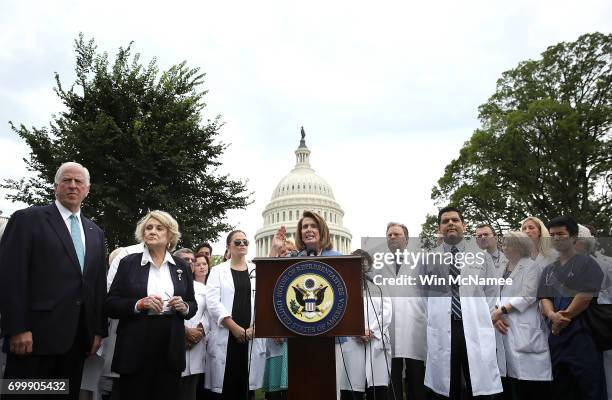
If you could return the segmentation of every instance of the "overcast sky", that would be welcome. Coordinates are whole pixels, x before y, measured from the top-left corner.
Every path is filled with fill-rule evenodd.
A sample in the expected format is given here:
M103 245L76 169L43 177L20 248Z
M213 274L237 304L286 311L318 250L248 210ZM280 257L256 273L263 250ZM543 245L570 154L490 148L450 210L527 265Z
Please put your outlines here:
M0 6L0 178L24 176L27 148L9 128L8 121L39 127L47 126L52 114L62 110L53 92L55 70L66 87L74 80L73 41L80 31L97 42L99 50L114 55L119 47L134 41L133 49L141 54L145 62L156 56L162 70L183 60L207 73L206 117L221 114L225 124L219 139L231 145L223 158L223 171L247 180L255 202L245 211L230 212L230 222L245 230L252 237L263 221L261 215L277 183L294 166L294 151L299 142L299 127L304 125L313 168L330 183L345 213L345 225L353 232L353 248L358 248L361 236L383 236L387 220L405 221L413 236L418 234L426 213L437 210L430 198L431 188L479 123L476 109L492 95L499 75L523 60L536 58L549 46L594 31L609 33L612 29L612 3L608 0L558 1L437 1L427 2L295 1L223 2L198 1L168 2L107 1L101 2L4 0ZM6 215L23 206L1 199L0 210Z

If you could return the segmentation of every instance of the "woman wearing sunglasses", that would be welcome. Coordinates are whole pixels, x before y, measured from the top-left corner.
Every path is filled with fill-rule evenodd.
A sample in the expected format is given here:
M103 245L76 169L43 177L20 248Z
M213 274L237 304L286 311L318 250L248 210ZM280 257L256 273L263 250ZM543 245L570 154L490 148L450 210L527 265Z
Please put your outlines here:
M254 339L254 309L255 279L254 264L246 260L249 242L244 231L236 230L227 235L226 244L230 259L211 269L205 291L206 302L211 324L207 347L208 372L205 377L205 386L213 392L214 398L233 400L254 398L254 391L262 386L265 357L265 339Z

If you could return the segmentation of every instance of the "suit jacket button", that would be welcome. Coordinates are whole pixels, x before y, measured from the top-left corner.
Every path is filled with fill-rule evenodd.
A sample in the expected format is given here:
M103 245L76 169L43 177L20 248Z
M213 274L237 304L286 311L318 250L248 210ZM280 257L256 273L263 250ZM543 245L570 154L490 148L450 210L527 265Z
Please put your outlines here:
M82 300L77 300L76 303L77 306L80 306L82 302L80 301Z

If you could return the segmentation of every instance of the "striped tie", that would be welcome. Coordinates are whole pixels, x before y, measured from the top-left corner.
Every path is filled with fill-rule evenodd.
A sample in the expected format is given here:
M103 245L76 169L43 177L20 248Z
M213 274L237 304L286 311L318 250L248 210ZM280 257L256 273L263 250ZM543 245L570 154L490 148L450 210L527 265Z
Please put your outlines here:
M452 296L451 303L451 308L454 318L458 319L462 319L462 314L460 298L459 289L459 285L454 281L451 285L451 292ZM449 273L453 278L457 278L460 274L460 270L455 266L455 257L459 250L453 245L451 249L452 257L452 263L449 267Z

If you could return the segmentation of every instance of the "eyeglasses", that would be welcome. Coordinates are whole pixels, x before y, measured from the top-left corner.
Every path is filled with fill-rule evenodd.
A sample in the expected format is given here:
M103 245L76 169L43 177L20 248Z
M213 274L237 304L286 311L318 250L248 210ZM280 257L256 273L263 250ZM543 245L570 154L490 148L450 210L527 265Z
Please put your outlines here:
M244 246L248 246L249 245L249 241L246 239L242 239L244 240L234 240L233 243L236 246L240 246L242 243Z

